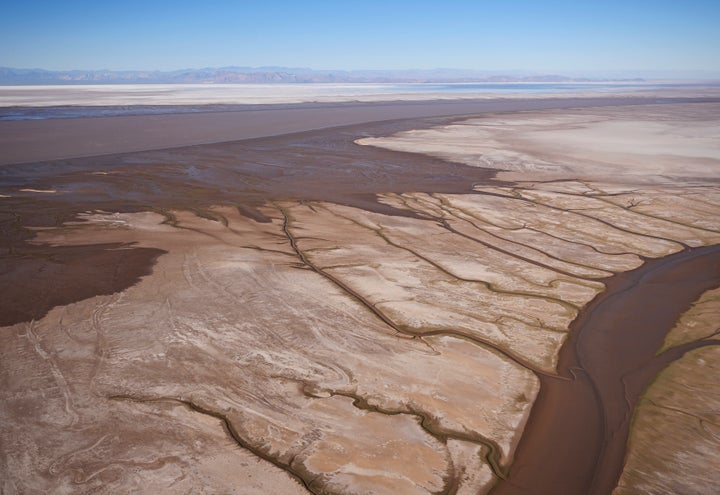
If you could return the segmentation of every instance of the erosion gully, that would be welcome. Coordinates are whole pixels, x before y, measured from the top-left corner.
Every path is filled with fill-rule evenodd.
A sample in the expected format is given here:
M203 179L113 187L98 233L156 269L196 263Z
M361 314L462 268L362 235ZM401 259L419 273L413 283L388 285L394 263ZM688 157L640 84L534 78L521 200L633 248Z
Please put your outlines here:
M376 192L425 192L470 193L473 184L493 182L492 172L430 158L354 145L352 140L366 135L387 135L398 130L427 127L441 122L438 118L398 122L386 122L218 144L3 166L0 172L0 193L6 193L0 213L0 326L41 318L49 309L97 295L121 291L149 273L161 251L143 248L117 250L117 245L47 246L29 244L31 226L57 226L86 210L131 211L186 209L197 211L214 204L229 204L256 221L267 221L253 206L274 200L326 200L397 216L410 214L375 201ZM506 480L500 480L492 490L493 495L522 494L610 494L621 472L632 415L641 393L663 367L693 348L713 342L690 343L656 355L668 330L703 292L720 285L720 246L689 248L661 259L647 260L640 268L605 279L607 290L597 296L572 323L570 337L560 352L558 372L565 380L539 374L541 387ZM57 189L59 194L37 196L15 194L18 188ZM584 106L572 101L567 106Z

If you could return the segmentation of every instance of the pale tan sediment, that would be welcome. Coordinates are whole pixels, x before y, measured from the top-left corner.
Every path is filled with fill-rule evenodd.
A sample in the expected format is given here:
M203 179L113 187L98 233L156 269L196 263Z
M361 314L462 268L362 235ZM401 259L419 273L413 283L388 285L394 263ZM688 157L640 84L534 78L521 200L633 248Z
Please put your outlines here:
M720 332L720 288L705 292L696 302L688 312L682 315L672 330L667 335L662 347L658 352L662 352L666 350L683 344L717 337Z
M720 481L716 467L720 461L718 450L720 439L720 389L716 378L720 370L720 347L714 346L693 350L664 370L645 393L636 411L624 471L613 494L626 495L637 493L679 493L714 494Z
M499 169L498 178L514 182L513 186L478 184L473 188L477 195L436 195L422 200L436 216L460 221L510 242L519 242L541 253L553 253L556 270L558 260L586 269L585 278L597 277L597 271L588 277L588 269L622 272L640 265L645 258L657 258L694 247L719 243L717 168L720 164L720 147L718 140L717 103L703 106L627 108L607 113L603 109L575 110L562 114L541 112L473 119L443 127L405 132L388 137L360 139L360 144L431 155L475 166ZM714 406L716 387L707 381L717 363L716 346L692 351L665 370L640 402L628 458L616 493L712 493L718 481L711 466L717 463ZM717 335L717 290L705 293L669 334L662 350L696 342L712 344ZM419 204L408 194L386 199L396 207ZM565 265L565 270L581 278L580 272Z
M56 376L70 376L47 384L59 398L55 406L46 403L44 417L22 443L31 450L50 429L72 427L76 421L102 429L104 409L111 408L127 423L117 422L121 437L135 438L132 417L157 405L161 416L169 404L188 404L226 417L244 441L275 462L323 490L342 491L348 486L386 493L422 493L442 490L457 468L443 442L448 436L475 442L482 449L486 440L501 447L494 455L507 463L515 441L515 431L525 419L538 386L532 373L486 349L459 339L435 337L426 341L402 338L327 280L302 266L282 236L282 222L277 208L264 209L272 223L257 223L226 207L209 211L224 218L228 226L184 212L173 213L175 226L160 223L164 218L156 214L88 214L78 223L40 232L36 242L62 243L111 242L121 239L168 248L150 277L119 295L89 300L53 310L46 318L33 324L33 336L46 347ZM104 462L109 465L130 455L134 445L120 443ZM170 460L179 474L196 461L189 453ZM17 325L18 343L27 340L26 324ZM352 406L356 398L367 402L363 407ZM201 436L190 424L187 430Z
M573 109L561 112L544 111L492 116L468 120L443 127L404 132L390 137L364 138L357 142L361 144L428 154L476 166L493 168L504 172L500 176L504 180L525 181L533 174L540 174L544 180L552 180L612 178L626 184L637 182L665 182L674 177L681 178L715 179L717 175L712 166L720 159L720 146L717 139L719 125L716 118L719 103L684 104L682 109L674 105L628 106L618 109Z
M384 493L483 492L506 476L538 392L539 377L570 383L571 375L556 377L558 352L567 337L567 326L604 287L604 278L639 267L646 258L662 257L686 247L718 243L720 192L700 169L708 158L688 154L690 178L665 169L671 179L643 177L654 158L649 145L629 162L639 169L620 175L614 167L579 167L565 180L538 172L524 162L533 150L517 150L515 182L452 183L442 167L473 177L470 169L387 152L377 155L384 165L401 156L418 190L404 190L387 179L402 173L362 162L363 174L346 183L339 178L359 147L326 158L312 147L327 136L288 138L108 158L103 170L82 175L78 182L128 187L154 210L131 213L90 209L54 226L33 227L33 246L107 246L116 253L108 277L122 268L122 254L139 248L161 250L156 265L129 288L55 307L45 315L4 329L2 444L9 445L0 458L7 491L125 491L170 489L214 493L238 485L245 493L362 492ZM616 118L637 125L665 116L666 122L632 138L654 141L658 132L675 133L678 153L688 152L665 109L573 110L570 120L557 113L505 116L492 130L505 140L504 128L524 133L539 154L548 118L557 128L553 148L570 139L569 154L546 159L565 171L581 164L576 149L589 132L574 133L574 124L601 131L606 139L628 132L628 125L598 125ZM169 186L161 202L140 186L175 179L220 181L217 196L182 184ZM412 145L453 146L455 132L484 147L468 123L428 134ZM678 107L682 126L697 112L696 130L711 122L699 106ZM674 343L702 335L688 324ZM711 322L710 299L700 303L702 321ZM59 194L27 194L34 201L58 201ZM333 162L327 170L306 168L322 158ZM262 160L261 174L238 174ZM205 164L192 179L184 165ZM372 181L365 197L352 194ZM423 182L428 166L437 174Z

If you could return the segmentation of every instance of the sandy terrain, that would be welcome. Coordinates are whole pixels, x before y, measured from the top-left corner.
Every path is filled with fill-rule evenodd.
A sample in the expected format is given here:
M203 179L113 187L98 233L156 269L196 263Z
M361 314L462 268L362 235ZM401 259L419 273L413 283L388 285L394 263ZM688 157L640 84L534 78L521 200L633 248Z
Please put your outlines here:
M608 255L635 253L642 258L656 258L683 249L718 243L718 172L720 164L720 125L717 105L687 105L679 107L655 107L527 113L467 120L431 129L407 131L388 137L360 139L358 143L402 151L420 152L474 166L496 168L500 179L515 182L513 187L476 186L477 193L493 196L494 204L486 199L480 220L516 232L531 230L592 247L593 255L603 254L601 263L593 266L588 259L579 258L585 266L619 272L633 267L614 265ZM717 291L706 292L671 332L661 349L659 340L649 355L630 366L617 362L609 366L586 355L577 361L586 371L596 366L609 368L593 378L594 388L600 391L600 399L634 404L653 375L675 359L681 358L667 369L642 398L630 444L629 458L616 493L711 493L720 480L710 467L720 461L713 446L717 441L713 426L714 399L720 391L708 377L706 369L717 365L715 347L684 353L696 347L717 344ZM607 460L588 459L588 464L597 464L595 481L585 486L581 479L575 485L560 472L544 486L537 481L552 477L551 461L546 456L535 471L523 465L527 462L522 449L515 461L523 468L510 473L511 482L499 485L496 493L523 493L533 486L537 493L567 491L576 485L577 493L608 493L622 463L611 469ZM621 462L622 443L617 447L608 438L625 437L630 426L628 413L606 402L604 417L606 440L599 439L605 453L617 450L616 459ZM602 391L603 378L615 375L622 388L616 399ZM649 321L662 313L658 295L646 301L650 312L642 318ZM627 325L636 333L641 322L625 318L605 325ZM706 287L717 287L720 271L717 259L707 267L717 280ZM623 349L612 350L621 354L637 345L621 334ZM529 440L531 454L537 450L537 440ZM703 398L691 399L697 390L704 390ZM565 461L580 466L578 458L569 457ZM537 438L532 427L525 436ZM581 354L583 345L581 340L575 346ZM566 397L549 391L548 397ZM687 281L677 279L679 287Z
M703 347L688 353L665 369L646 392L635 414L634 427L630 439L626 467L614 493L618 495L634 493L711 493L716 490L718 481L715 467L718 461L717 446L720 439L720 394L716 379L720 365L720 347ZM681 319L667 336L663 351L691 342L708 342L718 336L720 316L720 288L705 293Z
M438 128L410 131L390 137L361 139L358 143L405 151L420 152L481 167L491 168L503 171L498 177L510 181L522 181L534 173L540 173L543 180L576 178L584 180L605 180L616 177L623 184L662 182L692 178L696 180L717 179L717 161L720 154L720 124L717 119L718 104L684 105L612 108L606 112L595 109L573 109L560 113L527 113L471 119Z
M450 122L437 119L381 123L250 140L6 166L2 168L2 341L0 361L0 478L6 493L486 493L528 493L548 487L568 493L609 493L622 468L627 422L644 387L667 362L653 358L678 316L699 300L666 340L679 357L642 399L622 487L646 486L651 468L667 474L716 461L707 435L683 433L681 445L694 442L681 462L648 456L657 443L644 418L694 426L670 409L678 383L717 395L712 381L694 382L697 367L717 357L714 346L685 352L711 333L716 293L701 293L720 282L718 263L720 239L718 104L647 105L538 111L534 102L523 112ZM619 335L644 328L629 315L648 321L655 333L608 358L598 333L582 333L609 314ZM359 113L318 115L306 129L373 120L373 106ZM542 429L556 432L544 417L566 408L557 438L533 440ZM719 479L704 469L702 479L683 478L685 488L699 492ZM649 297L669 298L665 311L644 319ZM638 298L629 309L602 306L631 290ZM617 375L639 368L638 379L624 392ZM596 457L615 428L621 432L606 458ZM16 126L17 156L31 156L19 140L29 128ZM85 145L47 147L56 159ZM105 151L137 149L114 136ZM422 116L441 115L450 108L425 107ZM645 403L667 404L659 416ZM166 138L153 136L146 146L156 146ZM567 453L559 442L576 440ZM602 484L592 484L598 464Z

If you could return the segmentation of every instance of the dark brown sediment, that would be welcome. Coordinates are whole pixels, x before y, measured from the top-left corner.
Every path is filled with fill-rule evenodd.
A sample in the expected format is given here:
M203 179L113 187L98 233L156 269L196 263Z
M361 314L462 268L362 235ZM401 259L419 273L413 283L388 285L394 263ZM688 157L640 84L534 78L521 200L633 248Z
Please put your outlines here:
M607 289L596 297L580 314L571 326L571 336L561 350L558 368L559 373L575 378L570 382L540 377L541 389L518 447L508 480L499 482L492 494L609 494L614 488L621 473L633 413L640 396L656 375L666 366L692 348L720 343L716 341L703 341L684 345L656 356L665 336L679 318L703 292L720 286L720 245L685 250L663 258L650 260L637 269L611 277L605 281Z
M20 322L40 319L53 307L62 306L98 295L106 295L118 292L138 282L141 277L149 274L155 261L164 251L158 249L134 247L130 245L116 244L110 245L66 246L24 246L16 255L0 255L0 326L7 326Z
M419 102L405 101L366 103L263 105L250 106L246 105L222 107L222 111L204 111L202 105L191 110L200 110L193 113L179 113L189 108L168 106L164 114L16 121L0 121L0 165L148 150L251 139L394 119L407 119L500 112L679 102L702 102L714 100L705 98L594 97L576 98L559 98L549 99L444 100Z
M655 102L637 99L570 99L428 104L356 105L357 113L343 111L344 106L331 106L324 118L302 106L303 113L268 113L259 121L246 120L256 114L231 112L223 117L195 115L148 116L65 120L3 123L16 128L17 135L0 132L11 146L1 160L36 160L36 151L15 137L42 130L67 128L54 136L31 135L32 146L59 160L0 166L0 193L11 197L1 199L0 287L0 325L39 318L54 306L123 290L150 272L161 251L124 245L40 246L29 244L31 226L58 226L87 210L134 212L151 210L166 214L173 209L191 210L202 215L205 207L230 204L249 217L263 222L264 216L253 207L277 200L323 200L394 215L413 214L378 202L375 194L392 192L471 193L473 185L493 182L494 172L422 156L354 145L357 138L431 126L446 121L436 115ZM607 279L608 290L596 298L574 323L572 336L560 355L559 373L575 379L568 381L540 376L542 386L507 482L500 482L495 493L610 493L620 471L629 424L637 398L652 377L682 350L655 358L654 354L674 320L707 288L720 284L720 247L692 249L660 260L650 260L639 269ZM133 150L164 146L218 139L254 137L255 139L145 151ZM255 136L336 125L340 123L356 125L267 137ZM80 137L87 131L107 134L107 140L92 142L92 136ZM22 192L23 188L58 191L53 193ZM380 123L356 124L372 120L386 120ZM76 157L95 153L115 153L96 156ZM232 123L245 122L233 130ZM393 121L402 117L416 120Z
M86 245L66 247L33 245L34 227L58 227L85 211L99 210L117 212L155 211L162 213L177 209L200 212L213 205L233 205L241 214L260 221L263 217L254 207L274 200L327 200L392 214L411 214L377 202L374 194L382 192L426 191L431 192L470 192L472 182L490 180L492 172L459 164L450 164L438 159L420 159L415 155L356 145L353 140L371 132L380 135L414 127L433 125L434 121L375 124L226 143L4 166L0 168L0 195L0 201L0 326L41 318L53 307L125 289L150 272L155 261L163 251L129 246ZM56 193L25 191L21 189L52 190Z
M488 171L432 159L419 162L417 156L355 145L353 140L372 131L379 135L433 123L429 122L393 122L224 143L12 165L0 166L0 195L0 218L0 326L41 318L53 307L123 290L150 272L155 261L162 251L125 245L39 246L32 243L34 227L58 227L85 211L97 210L123 212L153 211L164 213L175 208L202 212L205 207L222 204L235 206L241 214L256 220L264 220L255 206L277 199L325 199L389 213L402 213L376 201L375 194L384 191L404 191L406 187L434 192L437 187L446 191L469 190L472 181L488 179L492 174ZM53 190L57 193L25 191L21 189ZM11 125L24 122L4 122Z

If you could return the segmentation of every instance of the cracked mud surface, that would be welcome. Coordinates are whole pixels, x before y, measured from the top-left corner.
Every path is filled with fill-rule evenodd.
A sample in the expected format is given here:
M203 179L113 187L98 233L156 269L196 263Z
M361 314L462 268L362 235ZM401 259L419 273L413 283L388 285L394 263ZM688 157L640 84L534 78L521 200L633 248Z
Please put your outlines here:
M126 491L189 493L485 493L528 493L520 471L532 472L532 458L543 459L542 442L522 439L546 424L538 412L577 405L584 442L598 441L616 426L587 427L599 409L592 391L593 356L567 354L583 347L579 322L609 291L677 262L663 260L694 259L709 288L720 275L715 246L720 242L720 202L717 104L675 104L523 113L454 122L439 120L376 124L246 141L14 166L3 169L4 296L3 320L0 476L8 493L114 493ZM675 359L640 402L627 465L617 493L645 486L649 466L662 473L701 468L715 436L712 416L677 405L679 387L702 387L717 396L714 383L693 381L703 366L716 366L713 292L706 293L665 341L677 351L652 360L666 334L651 338L646 381ZM551 482L581 493L599 489L578 468L598 452L580 442L577 455ZM695 442L681 463L649 454L658 444L651 423L683 424L673 445ZM701 296L699 276L681 286L691 297L657 321L671 320ZM586 157L589 135L604 150L611 143L628 141L628 128L641 128L628 146ZM634 395L601 396L609 418L619 403L634 403L643 386ZM653 168L656 139L663 141L662 171ZM685 478L699 492L716 480ZM616 413L625 423L632 406Z

